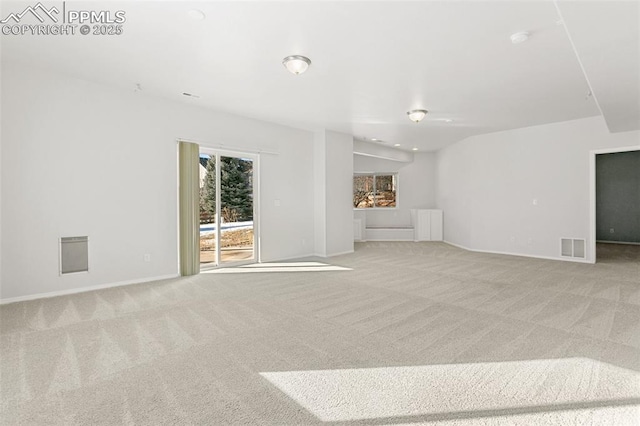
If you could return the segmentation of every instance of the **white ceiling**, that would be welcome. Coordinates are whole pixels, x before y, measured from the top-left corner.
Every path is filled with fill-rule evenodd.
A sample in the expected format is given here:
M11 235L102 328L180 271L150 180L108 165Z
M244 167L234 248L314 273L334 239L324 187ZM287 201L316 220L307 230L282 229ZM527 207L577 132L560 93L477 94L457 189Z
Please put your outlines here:
M471 135L591 116L600 114L577 57L553 1L446 1L412 2L385 1L370 2L186 2L126 2L102 1L69 3L76 9L126 11L123 36L2 36L2 61L18 61L68 73L84 79L133 90L138 82L146 93L241 115L312 130L324 128L368 138L379 138L390 144L400 143L404 149L435 150ZM599 52L620 39L638 34L638 16L628 18L622 23L600 18L602 8L583 9L572 3L567 17L579 22L572 43L589 51L596 44ZM602 84L607 94L593 90L601 104L609 105L608 94L631 92L625 104L638 100L638 78L611 82L619 50L606 55L606 66L597 66L598 60L585 59L582 64L593 69L592 85ZM294 54L307 55L313 62L306 74L293 76L280 64L283 57ZM418 125L409 121L405 111L423 107L431 113ZM532 33L529 42L513 46L509 35L520 30ZM28 3L2 3L2 14L23 9ZM580 21L585 12L598 27L590 33ZM186 13L197 8L206 14L206 20L194 21ZM626 61L637 68L640 52ZM201 99L186 98L182 92L196 93ZM452 118L454 123L444 124L443 118Z
M573 0L559 2L561 12L579 57L610 131L615 132L640 129L640 1L597 1L577 2Z

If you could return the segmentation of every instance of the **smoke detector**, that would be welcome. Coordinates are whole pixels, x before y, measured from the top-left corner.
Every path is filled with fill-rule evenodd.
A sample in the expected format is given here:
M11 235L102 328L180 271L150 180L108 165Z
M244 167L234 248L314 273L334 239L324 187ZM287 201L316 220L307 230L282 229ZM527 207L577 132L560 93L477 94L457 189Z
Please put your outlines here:
M519 44L524 42L528 40L530 35L528 32L519 32L511 35L510 39L513 44Z

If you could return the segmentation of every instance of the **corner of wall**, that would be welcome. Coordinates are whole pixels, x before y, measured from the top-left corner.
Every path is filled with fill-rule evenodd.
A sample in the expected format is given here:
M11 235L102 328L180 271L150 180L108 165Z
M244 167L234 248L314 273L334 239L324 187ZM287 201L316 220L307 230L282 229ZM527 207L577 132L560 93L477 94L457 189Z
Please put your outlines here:
M1 132L4 127L1 123L2 123L2 102L0 101L0 300L2 297L3 289L2 285L3 281L2 262L3 264L2 248L3 244L2 231L3 226L2 223L2 208L3 203L2 188L2 171L4 170L4 166L2 166L2 143L4 136ZM0 100L3 99L2 94L2 84L0 84ZM0 66L0 81L3 72Z
M445 237L447 241L472 250L562 260L559 250L560 238L578 238L587 240L587 257L583 262L595 262L591 247L592 237L590 178L589 151L637 145L640 135L638 131L610 134L601 116L581 119L503 131L469 137L439 150L436 155L436 204L444 213Z
M314 238L315 253L319 256L328 256L353 250L353 215L351 206L353 167L353 137L347 134L324 130L314 134Z
M313 182L314 204L314 253L318 256L326 256L326 152L326 131L322 130L314 133L313 148Z

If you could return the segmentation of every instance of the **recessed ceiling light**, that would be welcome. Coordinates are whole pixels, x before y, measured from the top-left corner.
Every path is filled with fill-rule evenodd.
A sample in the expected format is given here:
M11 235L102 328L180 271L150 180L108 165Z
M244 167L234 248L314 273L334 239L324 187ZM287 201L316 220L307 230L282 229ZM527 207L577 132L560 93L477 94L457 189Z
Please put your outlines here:
M519 44L524 42L527 41L530 35L528 32L519 32L511 35L510 39L513 44Z
M298 55L292 55L284 58L282 62L285 67L292 73L297 75L303 73L307 70L311 63L310 59L304 56Z
M375 142L376 141L378 141L378 139L376 138L371 138L371 140Z
M395 146L393 147L398 147L402 145L398 143L397 143L393 145Z
M407 116L408 115L410 120L415 122L416 123L420 122L426 115L429 111L422 109L415 109L417 110L412 110L407 112Z
M411 149L414 151L418 151L418 149L419 148L415 147Z
M191 10L190 9L187 13L190 18L194 20L204 20L206 16L202 11L195 9Z

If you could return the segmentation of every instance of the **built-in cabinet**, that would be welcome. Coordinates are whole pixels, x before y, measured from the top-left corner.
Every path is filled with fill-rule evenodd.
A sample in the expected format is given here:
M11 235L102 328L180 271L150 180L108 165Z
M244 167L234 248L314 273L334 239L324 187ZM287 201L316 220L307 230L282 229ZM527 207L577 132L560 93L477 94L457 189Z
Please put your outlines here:
M358 211L354 214L354 241L443 241L443 211L435 209L411 209L411 226L368 226L366 222L366 216L364 212Z
M366 229L362 219L360 218L354 218L354 241L364 241L364 237Z
M414 241L443 241L443 210L427 209L411 209L411 215L414 232Z

